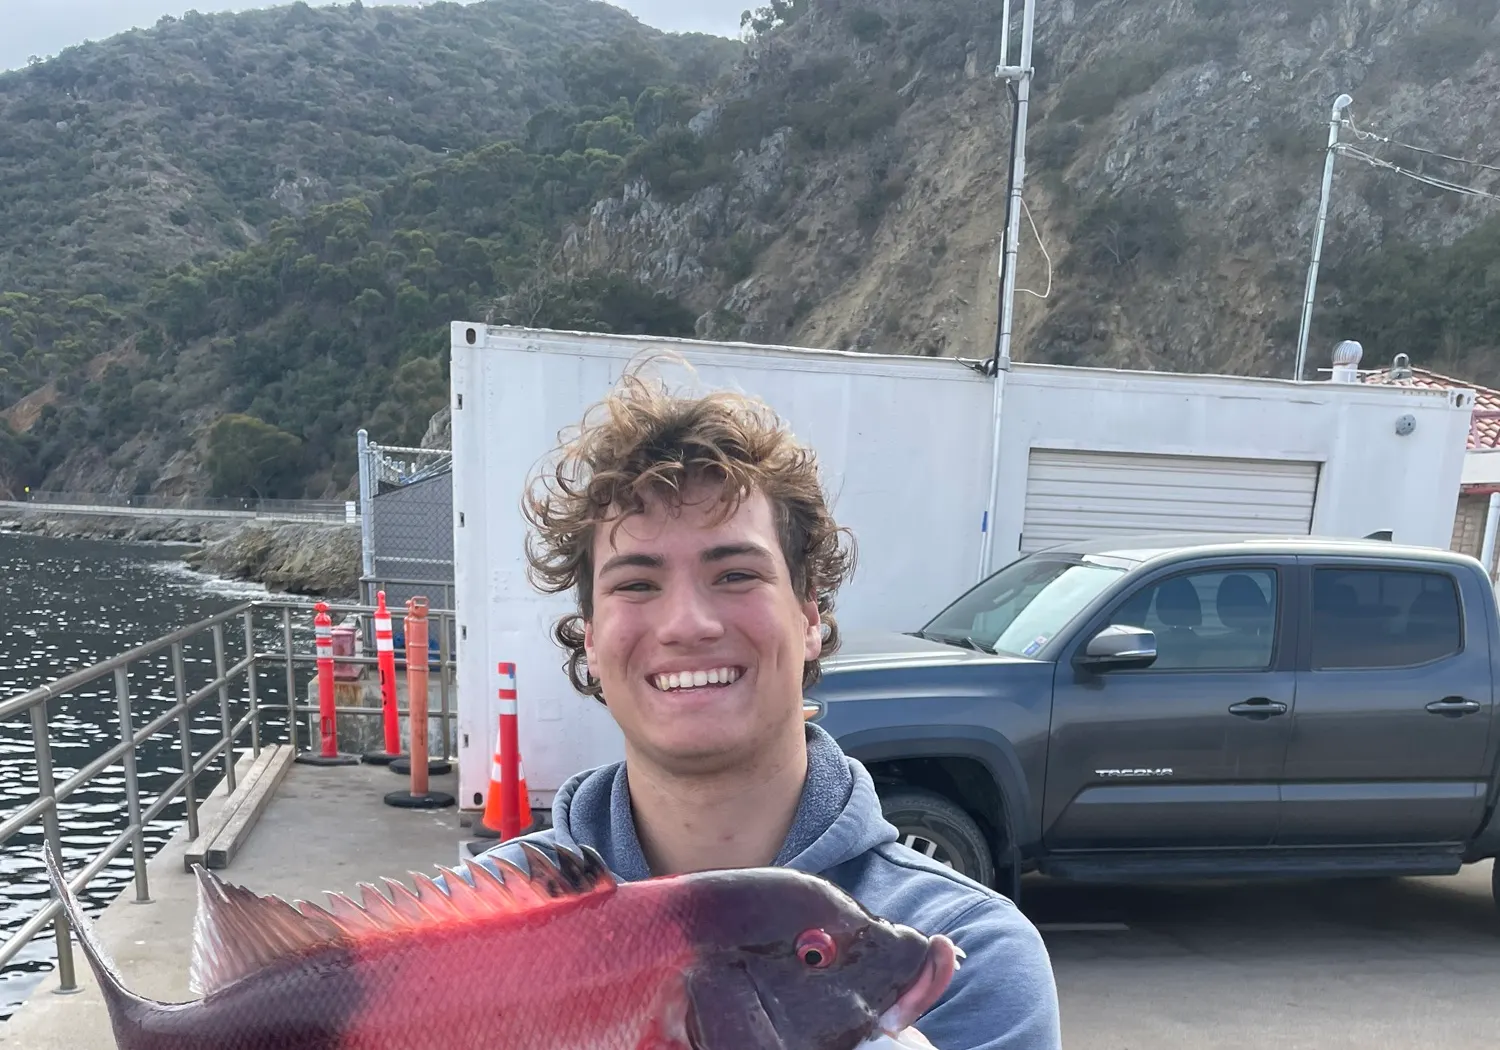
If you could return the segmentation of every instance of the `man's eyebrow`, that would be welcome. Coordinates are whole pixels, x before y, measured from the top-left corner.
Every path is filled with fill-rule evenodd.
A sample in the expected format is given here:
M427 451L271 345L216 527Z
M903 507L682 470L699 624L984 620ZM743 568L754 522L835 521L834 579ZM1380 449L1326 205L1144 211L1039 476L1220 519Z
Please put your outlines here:
M605 575L613 569L626 567L647 568L661 568L664 564L664 560L659 556L642 553L618 555L606 561L599 569L599 576Z
M702 553L702 559L705 563L725 560L730 558L742 556L750 556L765 560L773 560L772 556L766 548L758 544L747 542L742 543L726 544L713 547Z

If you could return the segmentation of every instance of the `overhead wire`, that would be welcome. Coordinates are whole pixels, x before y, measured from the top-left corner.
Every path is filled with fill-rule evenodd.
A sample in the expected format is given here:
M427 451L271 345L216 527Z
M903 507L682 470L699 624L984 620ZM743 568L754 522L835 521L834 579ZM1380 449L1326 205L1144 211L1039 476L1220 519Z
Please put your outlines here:
M1390 136L1362 129L1354 122L1353 118L1345 116L1345 121L1355 136L1366 141L1375 141L1453 162L1500 173L1500 166L1450 155L1434 150L1399 141Z
M1433 176L1426 175L1400 166L1346 144L1339 144L1334 148L1340 153L1352 157L1377 168L1388 170L1421 183L1440 189L1482 199L1500 201L1500 195L1476 187L1466 186Z

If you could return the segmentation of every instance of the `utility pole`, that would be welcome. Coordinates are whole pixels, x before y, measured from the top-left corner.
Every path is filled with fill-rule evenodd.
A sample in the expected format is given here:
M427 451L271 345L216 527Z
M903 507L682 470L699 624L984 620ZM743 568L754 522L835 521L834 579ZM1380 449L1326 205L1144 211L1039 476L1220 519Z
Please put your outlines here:
M1316 288L1333 175L1333 169L1339 130L1342 119L1342 113L1353 101L1349 94L1340 94L1333 105L1329 127L1329 134L1317 221L1315 227L1313 253L1308 275L1297 348L1294 378L1298 382L1302 381L1311 319L1311 314Z
M1011 341L1013 328L1017 257L1025 166L1030 87L1034 72L1032 64L1035 12L1035 0L1024 0L1019 63L1010 65L1010 0L1004 0L1000 64L994 71L996 79L1015 83L1014 114L1005 230L1000 267L999 320L993 363L993 430L990 492L982 521L978 577L982 579L990 570L999 491L1001 424L1005 383L1011 367Z

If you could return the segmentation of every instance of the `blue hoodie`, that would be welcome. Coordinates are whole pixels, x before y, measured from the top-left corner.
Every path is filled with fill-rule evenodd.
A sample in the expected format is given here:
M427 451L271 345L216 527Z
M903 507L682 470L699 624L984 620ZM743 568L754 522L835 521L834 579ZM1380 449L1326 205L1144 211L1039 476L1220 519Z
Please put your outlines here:
M938 1050L1058 1050L1061 1044L1058 1001L1050 961L1039 933L1009 899L898 843L897 829L884 819L872 779L860 763L847 757L823 728L808 725L808 777L792 827L774 864L822 876L840 886L873 914L929 934L946 933L966 955L945 996L915 1025ZM624 762L577 774L562 787L554 800L552 828L500 845L478 858L501 857L526 870L520 841L540 846L593 847L620 881L644 880L651 875L635 830Z

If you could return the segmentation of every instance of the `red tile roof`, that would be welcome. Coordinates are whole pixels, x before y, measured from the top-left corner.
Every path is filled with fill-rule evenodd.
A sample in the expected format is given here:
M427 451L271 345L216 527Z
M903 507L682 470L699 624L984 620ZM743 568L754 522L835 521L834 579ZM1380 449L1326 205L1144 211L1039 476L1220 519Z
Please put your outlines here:
M1500 391L1450 377L1423 368L1409 367L1410 377L1392 378L1390 370L1380 370L1361 375L1361 381L1366 383L1400 385L1434 389L1472 389L1475 393L1475 412L1468 439L1468 449L1500 450Z

